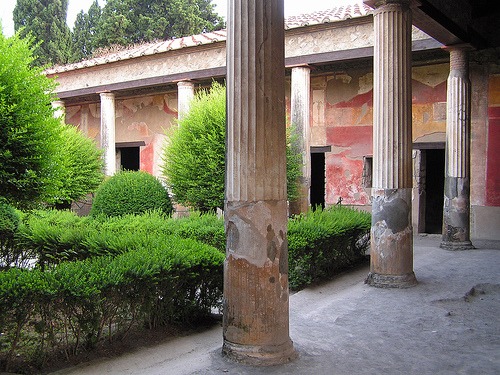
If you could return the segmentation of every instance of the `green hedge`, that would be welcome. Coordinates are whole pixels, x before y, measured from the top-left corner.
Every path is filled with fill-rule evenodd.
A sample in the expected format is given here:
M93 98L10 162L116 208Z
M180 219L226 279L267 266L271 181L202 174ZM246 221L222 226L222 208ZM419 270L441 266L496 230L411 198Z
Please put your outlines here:
M289 284L291 289L298 289L320 280L328 279L340 270L350 267L363 259L368 246L371 221L371 217L368 213L339 206L335 206L325 210L318 209L296 217L288 223L289 274Z
M144 171L121 171L104 181L96 191L91 210L90 215L94 216L101 215L105 215L110 217L131 214L141 214L150 211L157 210L170 215L173 211L173 206L166 188L157 178Z
M24 249L37 258L39 267L43 268L49 265L57 264L63 261L81 260L96 256L121 254L135 247L136 240L145 236L162 235L177 235L183 238L190 238L215 247L224 252L225 248L225 240L223 222L214 215L203 215L195 213L188 217L179 219L174 219L159 212L151 212L140 215L128 215L117 217L79 217L70 211L48 210L39 210L27 214L19 227L16 237L17 246Z
M137 247L136 242L144 236L167 235L175 235L200 241L225 252L224 221L211 214L193 214L187 218L174 219L157 212L152 212L141 215L129 215L118 217L80 218L72 212L55 211L37 211L27 216L19 228L17 239L19 246L38 256L40 267L70 260L81 260L95 256L120 254ZM369 214L343 207L336 206L328 209L312 211L289 220L288 229L289 264L289 280L292 289L300 288L318 280L330 277L339 270L359 261L364 255L368 240L371 219Z
M224 256L221 252L207 245L173 236L156 235L138 239L134 244L135 250L114 257L108 256L72 262L67 262L43 271L39 269L30 270L12 269L0 273L0 352L0 367L7 371L13 362L22 361L41 366L48 356L62 351L68 356L93 346L104 337L110 340L125 334L132 327L145 325L151 328L174 322L191 322L209 315L213 307L218 307L222 297L222 271Z

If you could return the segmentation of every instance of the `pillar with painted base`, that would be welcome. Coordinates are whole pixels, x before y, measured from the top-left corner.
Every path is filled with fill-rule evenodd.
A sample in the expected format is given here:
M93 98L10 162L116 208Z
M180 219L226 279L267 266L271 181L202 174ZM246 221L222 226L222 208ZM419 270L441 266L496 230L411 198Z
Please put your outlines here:
M273 365L288 362L296 356L289 334L289 307L287 225L285 131L284 52L283 0L231 0L229 4L227 51L227 134L225 223L227 239L224 282L223 354L236 361L254 365Z
M116 172L116 160L115 137L115 97L114 93L104 92L100 94L101 104L100 145L104 152L103 159L104 157L104 172L106 176L113 176Z
M189 81L181 81L177 83L178 89L178 119L180 120L189 110L191 101L194 97L194 84Z
M60 100L56 100L51 103L54 110L53 116L55 117L53 118L59 118L63 124L65 121L65 105L64 101Z
M374 1L375 8L374 13L374 88L373 161L372 216L371 239L371 269L366 281L370 285L380 287L403 288L412 286L417 283L413 267L412 193L411 86L411 12L409 8L409 1L403 0Z
M443 229L441 247L450 250L461 250L473 248L470 238L470 116L471 109L470 102L471 96L468 63L468 46L447 46L450 56L450 72L447 82L447 105L446 138L445 179L443 217Z
M297 136L297 142L293 145L294 151L302 155L302 175L300 179L300 197L294 202L290 202L290 213L297 214L307 212L310 206L311 163L310 150L310 67L306 66L292 67L291 76L291 123Z

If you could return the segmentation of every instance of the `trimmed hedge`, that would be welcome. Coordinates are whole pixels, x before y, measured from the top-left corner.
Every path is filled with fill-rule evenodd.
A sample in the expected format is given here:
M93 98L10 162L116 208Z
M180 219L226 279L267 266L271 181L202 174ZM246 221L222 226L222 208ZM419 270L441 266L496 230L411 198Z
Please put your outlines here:
M136 241L143 236L168 235L176 235L180 237L194 239L217 248L221 251L225 252L225 239L223 222L214 215L193 213L189 217L176 219L166 216L160 212L149 212L142 215L128 215L117 217L80 217L69 211L47 210L39 210L28 214L20 225L16 238L17 246L28 251L36 257L38 266L42 268L65 261L81 260L97 256L122 254L136 247Z
M40 367L50 354L62 351L69 356L91 347L105 336L110 340L123 335L132 327L146 326L153 328L169 323L192 322L209 315L212 307L218 307L222 297L224 255L219 251L205 244L172 236L160 235L139 238L134 244L134 250L115 257L108 256L61 264L45 271L13 269L0 273L0 348L0 366L7 370L14 359L30 362Z
M369 243L369 236L371 224L371 215L367 213L340 206L334 206L324 210L318 209L296 217L288 223L289 274L289 284L291 289L300 289L314 282L330 278L340 270L350 267L365 258L365 253Z
M166 214L172 214L173 208L170 198L166 189L157 178L143 171L121 171L102 183L100 187L97 189L90 213L92 216L105 215L110 217L131 214L141 214L149 211L156 210L160 211Z

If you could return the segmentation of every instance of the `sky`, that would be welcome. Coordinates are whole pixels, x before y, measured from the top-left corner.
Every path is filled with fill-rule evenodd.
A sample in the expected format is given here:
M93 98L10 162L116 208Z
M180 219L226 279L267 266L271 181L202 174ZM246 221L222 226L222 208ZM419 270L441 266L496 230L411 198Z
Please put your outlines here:
M316 10L323 10L334 7L334 6L352 2L352 0L285 0L285 15L294 15L312 12ZM3 29L4 35L11 36L14 31L14 26L12 18L12 14L17 0L1 0L2 4L0 11L1 21ZM69 0L68 11L68 16L67 23L72 29L77 14L83 9L86 13L94 0ZM216 11L221 15L225 17L226 15L226 5L228 0L213 0L213 2L216 6ZM99 0L101 6L105 5L105 0Z

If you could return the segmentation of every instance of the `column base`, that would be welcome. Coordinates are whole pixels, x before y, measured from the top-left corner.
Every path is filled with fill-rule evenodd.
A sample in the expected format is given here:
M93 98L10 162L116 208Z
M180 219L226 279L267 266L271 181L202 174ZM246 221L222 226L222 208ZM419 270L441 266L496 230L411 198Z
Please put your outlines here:
M254 366L272 366L287 363L293 361L298 355L293 346L293 342L291 340L281 345L244 345L232 343L224 340L222 351L222 354L231 360L241 363Z
M402 275L384 275L370 272L365 280L365 284L376 287L385 288L407 288L415 286L418 283L414 273L412 272L408 274Z
M453 251L468 250L475 249L475 248L470 241L456 242L444 241L440 243L440 248Z

